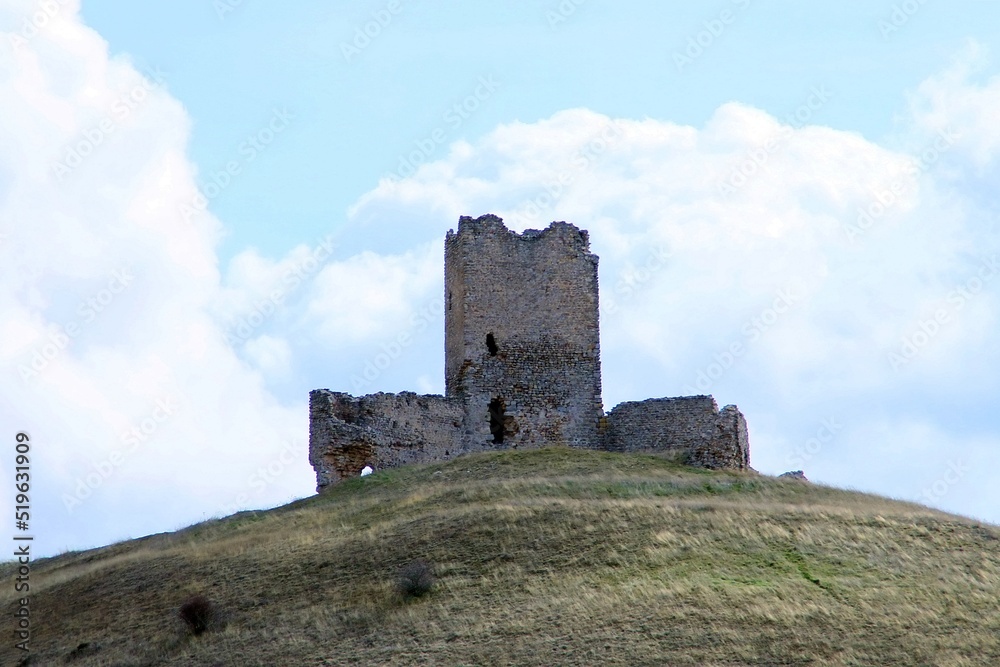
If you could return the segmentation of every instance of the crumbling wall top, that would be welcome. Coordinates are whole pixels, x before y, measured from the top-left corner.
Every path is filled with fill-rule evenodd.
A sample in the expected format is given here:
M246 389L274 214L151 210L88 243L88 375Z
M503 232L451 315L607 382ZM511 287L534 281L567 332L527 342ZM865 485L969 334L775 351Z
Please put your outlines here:
M501 218L493 214L487 214L476 218L465 216L460 217L457 231L449 230L446 236L446 243L450 243L460 237L469 235L474 236L491 235L504 236L511 240L530 241L544 240L550 237L562 239L566 243L578 246L579 251L590 254L589 234L586 230L582 230L571 223L563 221L554 221L547 227L541 230L533 229L527 229L520 233L508 229Z

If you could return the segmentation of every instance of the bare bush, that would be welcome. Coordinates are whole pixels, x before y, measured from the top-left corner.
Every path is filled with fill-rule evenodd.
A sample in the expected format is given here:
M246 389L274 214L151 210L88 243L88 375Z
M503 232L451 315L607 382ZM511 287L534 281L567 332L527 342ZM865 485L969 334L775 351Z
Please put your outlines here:
M431 590L435 582L432 565L424 559L416 559L404 566L400 571L398 581L398 588L403 597L421 597Z
M217 617L217 609L208 599L201 595L195 595L186 600L180 607L178 612L180 617L194 635L200 635L209 629L214 623Z

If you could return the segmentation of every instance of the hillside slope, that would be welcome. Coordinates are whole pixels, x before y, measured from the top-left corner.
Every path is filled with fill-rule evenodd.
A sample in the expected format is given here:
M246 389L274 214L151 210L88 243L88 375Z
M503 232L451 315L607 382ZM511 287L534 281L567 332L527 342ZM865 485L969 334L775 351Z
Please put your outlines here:
M1000 529L914 505L797 482L747 474L710 472L677 466L656 457L553 448L527 452L498 452L463 457L446 463L385 471L337 485L327 493L266 512L241 514L166 534L36 562L32 575L33 665L750 665L1000 665ZM190 637L176 612L187 596L200 593L218 605L226 627ZM433 563L438 583L428 596L406 600L395 591L395 576L401 566L418 557ZM7 620L15 609L8 565L0 598ZM16 665L22 657L8 638L0 648L0 665Z

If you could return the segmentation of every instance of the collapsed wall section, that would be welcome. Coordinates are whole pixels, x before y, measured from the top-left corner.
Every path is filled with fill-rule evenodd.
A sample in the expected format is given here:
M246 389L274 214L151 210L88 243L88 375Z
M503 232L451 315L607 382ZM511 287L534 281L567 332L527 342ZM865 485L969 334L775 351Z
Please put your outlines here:
M720 410L712 395L653 399L621 403L608 413L606 423L605 448L611 451L663 453L676 457L679 463L713 469L747 469L749 453L747 425L744 417L735 406L730 405Z
M460 402L436 395L419 395L409 392L394 394L381 393L358 397L325 389L310 391L310 462L317 473L317 490L346 478L358 476L366 465L378 469L413 463L446 460L464 451L460 437L464 411Z

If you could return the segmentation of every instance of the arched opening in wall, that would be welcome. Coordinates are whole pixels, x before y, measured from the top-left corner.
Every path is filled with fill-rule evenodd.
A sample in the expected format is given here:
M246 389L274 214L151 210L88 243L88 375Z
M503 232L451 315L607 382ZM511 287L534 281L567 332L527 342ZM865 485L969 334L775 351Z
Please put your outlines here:
M488 409L490 424L490 429L493 439L493 444L502 444L504 440L504 428L505 408L504 401L500 398L493 398L490 403Z
M487 348L490 356L496 356L499 349L494 336L493 333L488 333L486 339Z
M359 476L366 467L374 468L375 452L373 444L366 441L361 440L344 443L338 448L327 453L324 458L340 479L344 479Z

